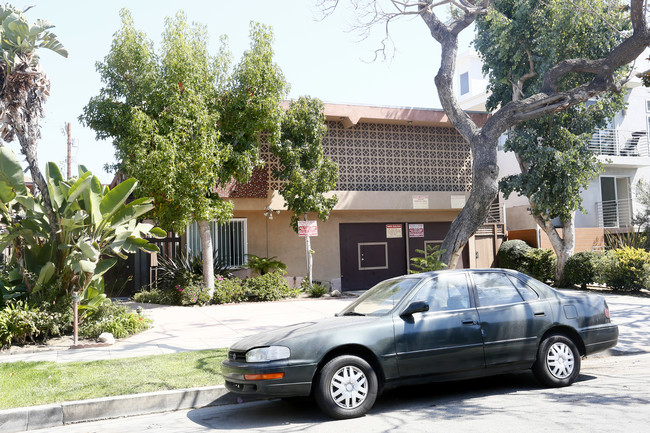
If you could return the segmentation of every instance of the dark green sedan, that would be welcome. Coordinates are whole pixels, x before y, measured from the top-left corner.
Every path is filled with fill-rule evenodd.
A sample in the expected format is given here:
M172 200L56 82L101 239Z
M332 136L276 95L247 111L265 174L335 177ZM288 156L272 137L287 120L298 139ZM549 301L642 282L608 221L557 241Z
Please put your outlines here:
M321 409L330 416L340 419L362 416L372 407L380 391L400 385L470 378L531 368L539 381L548 387L570 386L579 376L581 357L613 347L618 343L618 327L611 323L608 307L603 296L561 293L536 280L516 271L501 269L480 270L449 270L397 277L379 283L333 318L298 324L247 337L231 346L222 367L227 390L237 393L282 397L313 396Z

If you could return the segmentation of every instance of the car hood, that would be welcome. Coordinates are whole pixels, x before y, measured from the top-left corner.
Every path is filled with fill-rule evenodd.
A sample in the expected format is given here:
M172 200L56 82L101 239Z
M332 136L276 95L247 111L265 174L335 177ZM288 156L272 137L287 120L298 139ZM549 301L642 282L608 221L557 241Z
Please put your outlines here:
M260 347L272 345L286 345L290 346L294 341L304 344L309 340L310 336L319 337L341 331L349 332L350 327L362 326L376 321L380 318L369 316L339 316L291 325L272 330L259 333L246 337L232 345L229 349L239 351L246 351L256 347Z

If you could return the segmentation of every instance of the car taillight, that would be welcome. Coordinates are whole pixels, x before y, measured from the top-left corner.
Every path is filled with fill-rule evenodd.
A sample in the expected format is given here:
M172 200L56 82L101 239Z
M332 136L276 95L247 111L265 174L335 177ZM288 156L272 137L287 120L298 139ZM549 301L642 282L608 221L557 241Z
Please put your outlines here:
M612 318L610 316L610 311L608 306L606 302L606 301L604 302L605 308L605 315L607 319L608 319Z

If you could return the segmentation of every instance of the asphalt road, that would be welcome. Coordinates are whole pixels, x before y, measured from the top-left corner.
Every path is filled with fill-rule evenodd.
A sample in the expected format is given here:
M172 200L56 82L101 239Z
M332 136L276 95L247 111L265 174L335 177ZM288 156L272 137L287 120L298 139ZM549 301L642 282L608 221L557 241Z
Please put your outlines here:
M386 393L379 398L374 408L364 417L352 420L334 421L322 415L312 402L289 402L274 400L126 418L74 425L39 431L72 433L81 432L202 432L206 431L285 432L410 432L539 432L543 431L610 432L648 431L650 427L648 412L650 405L650 354L621 356L600 355L583 361L580 379L572 387L557 389L540 388L531 373L525 372L483 379L403 388Z

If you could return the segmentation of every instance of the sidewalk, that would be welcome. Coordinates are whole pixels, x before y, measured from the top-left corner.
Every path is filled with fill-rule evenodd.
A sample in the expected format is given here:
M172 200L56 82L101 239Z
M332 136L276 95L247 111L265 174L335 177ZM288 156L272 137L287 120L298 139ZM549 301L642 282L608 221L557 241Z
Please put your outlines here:
M248 303L194 307L160 306L162 305L129 303L134 308L141 305L146 315L153 319L153 328L128 338L116 341L113 345L71 349L72 341L71 337L54 340L47 345L11 349L0 352L0 362L33 361L43 361L62 362L99 360L163 354L187 351L226 348L244 336L286 325L333 316L351 302L351 297L337 298L302 299L273 302ZM84 345L93 342L79 341L80 345Z

